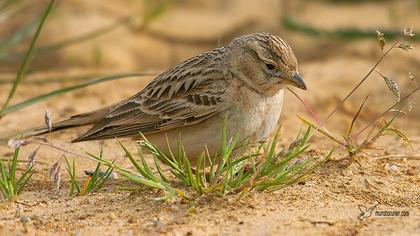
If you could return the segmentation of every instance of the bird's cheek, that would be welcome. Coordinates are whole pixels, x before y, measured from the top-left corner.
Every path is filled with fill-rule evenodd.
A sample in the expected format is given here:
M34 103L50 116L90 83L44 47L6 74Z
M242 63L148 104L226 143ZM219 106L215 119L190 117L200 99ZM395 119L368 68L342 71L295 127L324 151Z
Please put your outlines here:
M275 74L275 77L277 81L277 83L286 83L287 77L285 73L279 72Z

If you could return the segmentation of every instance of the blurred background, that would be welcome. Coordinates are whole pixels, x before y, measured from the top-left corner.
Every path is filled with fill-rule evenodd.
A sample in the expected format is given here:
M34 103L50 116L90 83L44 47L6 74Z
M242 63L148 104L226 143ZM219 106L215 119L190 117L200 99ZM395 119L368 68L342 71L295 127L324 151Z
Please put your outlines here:
M100 108L129 97L143 89L156 75L183 61L200 53L227 44L235 37L254 32L269 32L279 35L291 45L299 61L299 69L308 87L307 92L292 88L315 112L322 121L334 107L368 72L383 53L378 45L376 29L384 33L387 48L400 37L403 29L412 26L420 33L420 0L57 0L44 25L25 75L8 106L16 108L0 118L0 158L13 157L13 149L7 145L10 136L35 127L45 127L44 112L49 109L53 122L70 116ZM68 197L69 178L64 169L63 155L73 159L77 165L77 179L87 178L83 171L94 170L97 163L77 156L86 152L98 155L103 151L105 160L116 160L120 167L134 169L116 140L69 143L87 130L82 128L44 135L47 141L37 154L39 142L33 142L20 150L21 169L29 157L36 160L35 173L17 202L9 204L0 203L0 235L11 235L8 229L16 229L16 236L25 233L37 235L66 234L83 235L138 234L143 235L172 234L181 235L206 235L253 234L267 235L276 232L300 232L313 235L344 235L348 234L367 235L377 232L398 235L419 235L419 188L414 183L419 182L420 98L418 93L412 100L412 111L397 120L395 127L403 131L413 142L414 151L398 137L388 136L381 139L360 155L360 160L343 168L344 148L337 148L332 158L339 160L321 168L313 178L275 193L217 197L186 199L163 202L150 199L161 193L122 183L127 181L123 177L100 193L81 197ZM43 14L51 0L0 0L0 110L7 98ZM332 133L341 138L367 94L369 98L356 123L354 131L359 130L396 102L395 97L378 74L374 72L366 82L326 124ZM415 36L408 41L414 48L408 52L395 48L376 69L397 83L403 96L420 84L420 36ZM286 100L280 123L282 128L277 146L288 147L300 130L307 127L295 115L312 118L300 101L286 90ZM358 219L360 206L378 206L382 210L410 210L410 217L373 217L362 223ZM298 159L295 163L323 156L337 144L320 135L314 135L306 159ZM84 83L111 76L138 72L150 74L99 83L86 87ZM51 166L61 163L62 189L57 191L51 180ZM121 140L134 154L137 147L131 139ZM70 92L64 90L72 86L80 86ZM41 97L49 93L57 96ZM408 78L409 71L414 79Z
M370 70L382 53L376 40L376 29L384 32L388 46L399 37L404 28L413 25L415 30L420 27L420 0L352 0L152 0L65 0L57 1L42 31L26 76L11 104L58 89L105 76L122 73L141 72L157 74L201 52L227 44L235 37L248 33L265 31L277 34L290 43L298 58L301 72L308 86L309 91L297 91L315 110L322 117ZM31 106L9 114L0 120L1 132L13 133L43 124L44 109L50 109L55 120L110 104L140 91L154 76L130 78L99 84L39 102ZM5 100L25 52L35 31L41 15L49 2L44 0L0 0L0 102ZM366 95L371 94L362 117L366 122L396 101L379 75L373 74L364 87L346 104L332 126L343 129L342 120L351 118ZM408 71L415 77L420 77L420 66L419 36L411 41L415 49L408 52L398 49L393 51L378 68L381 73L397 81L403 95L416 86L408 77ZM298 129L303 126L294 114L299 113L306 114L305 109L296 98L288 94L282 122ZM400 125L412 127L407 133L419 134L420 109L416 109L420 96L414 97L414 109Z

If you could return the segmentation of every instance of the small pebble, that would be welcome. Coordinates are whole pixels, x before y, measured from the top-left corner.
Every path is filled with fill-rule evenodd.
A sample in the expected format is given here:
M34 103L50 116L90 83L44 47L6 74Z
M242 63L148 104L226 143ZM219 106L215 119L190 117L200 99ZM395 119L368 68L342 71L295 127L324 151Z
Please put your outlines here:
M390 164L388 163L387 162L386 167L389 171L397 171L398 170L398 166L394 164Z
M109 177L111 179L118 179L118 176L116 172L112 172Z

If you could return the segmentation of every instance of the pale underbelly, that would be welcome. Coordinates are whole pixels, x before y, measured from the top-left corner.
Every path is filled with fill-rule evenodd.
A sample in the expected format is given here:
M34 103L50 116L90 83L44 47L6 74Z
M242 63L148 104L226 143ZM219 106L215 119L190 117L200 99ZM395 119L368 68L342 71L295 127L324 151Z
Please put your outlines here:
M228 111L229 115L227 126L228 140L236 136L239 142L249 138L253 141L262 140L268 137L276 127L280 116L283 104L283 89L277 94L263 100L259 96L249 96L248 101L250 106L246 108L238 106ZM224 116L213 117L206 121L193 126L179 128L160 133L147 135L146 137L160 149L164 152L170 154L169 145L173 153L176 153L180 139L189 160L193 163L198 159L199 155L207 149L210 155L214 155L219 152L221 144L221 133L224 123Z

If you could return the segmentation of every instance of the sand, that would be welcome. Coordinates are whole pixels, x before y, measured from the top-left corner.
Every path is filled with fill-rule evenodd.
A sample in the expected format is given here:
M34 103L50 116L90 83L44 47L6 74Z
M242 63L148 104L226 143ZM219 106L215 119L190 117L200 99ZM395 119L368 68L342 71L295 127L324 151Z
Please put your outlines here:
M60 191L56 192L55 187L47 174L51 165L62 157L63 152L46 147L41 148L36 158L35 174L17 200L12 203L0 198L0 235L158 235L280 235L420 235L420 229L420 109L414 104L414 110L406 116L400 117L395 125L409 136L415 151L398 137L388 136L379 139L371 149L357 156L357 160L349 164L343 152L337 152L330 161L319 169L305 181L274 192L253 192L242 198L230 193L223 197L208 195L196 198L188 202L178 199L165 202L152 200L161 193L129 182L122 177L109 181L102 191L84 196L69 197L69 178L62 163ZM275 32L285 38L295 50L300 63L300 70L309 87L309 91L297 91L313 108L321 118L365 75L381 53L374 38L355 41L343 41L305 36L285 30L279 23L283 1L237 1L181 1L142 31L134 26L121 28L102 37L52 53L35 57L31 68L35 69L19 88L13 103L74 83L70 82L31 85L30 81L55 76L67 76L85 74L109 75L122 72L141 71L160 72L198 53L226 43L235 36L250 32L263 31ZM293 15L304 22L328 29L351 25L367 29L386 28L397 29L420 22L418 10L408 1L331 5L327 2L289 1ZM42 125L44 109L50 110L54 121L109 104L132 95L142 89L153 77L141 77L105 83L56 97L6 116L0 119L0 137ZM90 1L70 0L62 1L47 23L39 44L44 45L106 25L118 18L142 10L143 4L126 1ZM365 96L370 93L368 103L356 127L358 129L388 107L394 100L381 78L374 75L327 124L336 135L342 134ZM85 129L75 129L46 136L54 145L79 153L89 152L98 153L102 145L106 157L127 168L132 168L115 140L70 144L69 141L81 134ZM413 87L407 78L407 71L419 76L420 44L414 43L415 50L408 54L402 51L394 51L378 69L398 81L404 95ZM308 117L308 112L289 92L281 119L282 133L279 146L287 146L304 125L296 117L296 113ZM336 144L316 134L311 140L311 150L324 154ZM85 179L84 170L93 170L95 162L69 155L76 160L78 179ZM0 65L0 78L12 79L19 63ZM373 215L362 220L358 218L360 205L367 208L376 206ZM22 148L21 158L25 159L38 145L32 144ZM21 20L28 19L41 9L42 4L30 8ZM10 157L13 150L3 144L0 148L0 157ZM0 101L4 101L10 87L2 84L0 88ZM128 186L138 188L134 193L120 188ZM399 212L400 216L383 216L390 212ZM123 141L134 151L132 140ZM17 23L8 25L11 30Z

